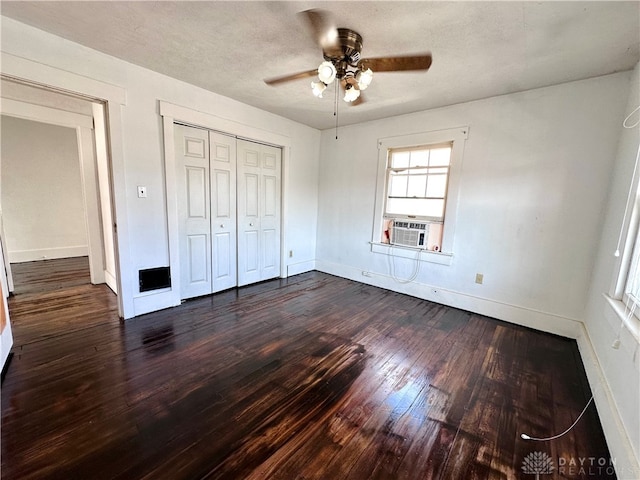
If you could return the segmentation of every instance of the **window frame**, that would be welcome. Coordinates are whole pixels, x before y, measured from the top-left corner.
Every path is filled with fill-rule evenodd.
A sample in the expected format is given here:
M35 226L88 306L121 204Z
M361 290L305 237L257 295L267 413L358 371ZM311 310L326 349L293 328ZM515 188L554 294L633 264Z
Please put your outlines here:
M441 250L438 252L423 250L419 257L423 261L450 265L453 254L454 238L457 219L457 209L459 198L463 155L465 142L468 137L469 126L460 127L382 138L378 139L378 165L375 206L372 237L371 244L373 252L409 258L416 258L416 248L393 245L382 243L382 237L386 207L386 191L388 183L387 173L388 153L389 149L400 149L424 146L435 146L451 142L451 152L444 210L444 218Z
M640 299L637 300L627 294L628 286L631 280L630 276L635 269L636 262L640 265L640 193L637 182L632 187L636 193L634 198L630 216L626 228L626 232L623 232L624 243L616 268L617 272L609 293L603 295L613 310L633 337L640 343Z
M635 304L635 314L636 318L640 318L640 299L634 299L628 295L629 283L634 280L630 277L640 261L640 197L637 193L633 206L625 238L625 241L619 264L618 273L611 295L612 298L624 303L626 310L632 302Z
M443 223L446 216L446 200L448 196L449 188L449 181L451 170L451 164L453 141L438 144L418 145L410 147L394 148L387 148L387 156L385 177L386 179L385 188L385 195L383 213L384 216L389 217L393 216L397 218L414 219L437 223ZM399 198L412 199L417 197L395 197L389 193L389 189L391 185L390 180L394 167L390 166L392 153L413 152L422 150L433 150L445 147L451 149L449 156L449 164L440 166L417 166L413 167L409 165L406 170L410 171L405 175L410 178L412 175L419 176L410 172L412 169L426 169L425 175L425 195L422 199L440 199L444 202L442 216L436 217L425 215L393 214L388 212L389 198ZM426 196L430 176L446 175L447 179L444 189L444 196L432 197ZM432 173L428 171L435 168L440 169L446 169L446 173Z

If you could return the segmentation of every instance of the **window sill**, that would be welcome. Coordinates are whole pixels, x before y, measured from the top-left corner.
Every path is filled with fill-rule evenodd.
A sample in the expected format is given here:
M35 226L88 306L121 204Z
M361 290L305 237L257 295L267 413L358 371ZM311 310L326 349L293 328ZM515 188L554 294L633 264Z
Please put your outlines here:
M450 265L452 261L453 255L452 253L437 252L414 248L380 243L375 242L371 242L371 252L384 254L396 257L406 258L414 260L419 257L420 260L426 262L444 265Z
M606 294L602 294L613 310L623 323L625 327L640 345L640 320L634 315L629 316L628 312L624 303L620 300L615 299Z

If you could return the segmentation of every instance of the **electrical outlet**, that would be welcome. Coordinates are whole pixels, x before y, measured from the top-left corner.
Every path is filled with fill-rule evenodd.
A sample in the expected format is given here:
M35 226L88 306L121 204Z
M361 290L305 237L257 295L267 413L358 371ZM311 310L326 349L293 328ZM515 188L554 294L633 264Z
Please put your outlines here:
M483 274L481 273L477 273L475 279L475 283L479 284L483 284Z
M366 277L372 277L372 276L371 272L366 271L362 271L362 275Z

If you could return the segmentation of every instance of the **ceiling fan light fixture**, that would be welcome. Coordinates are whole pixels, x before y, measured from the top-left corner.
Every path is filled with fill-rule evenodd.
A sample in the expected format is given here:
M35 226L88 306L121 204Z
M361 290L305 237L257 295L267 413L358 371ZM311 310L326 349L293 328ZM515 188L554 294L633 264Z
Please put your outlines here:
M335 67L332 63L328 61L324 61L319 65L318 70L318 76L321 82L326 85L331 84L335 80L337 72Z
M363 71L359 71L356 75L356 79L358 86L359 90L364 90L371 84L373 77L373 71L369 68Z
M346 102L352 102L357 99L360 95L360 90L359 90L348 84L345 91L344 100Z
M321 98L323 93L327 87L326 83L320 82L311 82L311 86L312 90L313 93L316 97Z

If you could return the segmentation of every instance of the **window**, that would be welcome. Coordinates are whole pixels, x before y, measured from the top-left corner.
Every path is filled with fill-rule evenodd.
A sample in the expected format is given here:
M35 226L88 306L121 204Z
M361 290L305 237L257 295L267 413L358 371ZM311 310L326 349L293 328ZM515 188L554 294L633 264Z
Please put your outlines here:
M624 235L625 239L619 258L617 278L613 288L605 297L614 311L631 334L640 342L640 220L640 191L635 196L635 202L632 206L630 218L624 230L620 232L619 244ZM616 251L616 257L620 254ZM633 187L633 191L638 187Z
M626 279L624 295L626 302L624 303L632 304L635 310L640 302L640 272L638 269L639 258L640 256L638 251L640 247L638 239L636 238L636 244L634 250L633 259Z
M620 265L620 269L615 290L612 297L623 302L625 306L626 315L630 317L634 315L638 316L640 303L640 233L638 229L638 217L640 205L636 204L633 209L628 228L627 236Z
M451 256L452 251L459 178L461 170L463 145L469 128L462 127L454 129L380 139L379 144L378 185L372 244L372 250L381 253L392 253L397 256L416 256L406 249L425 248L427 253L420 258L441 263L449 263L446 259L432 257L428 254L442 254ZM426 232L425 242L420 241L414 245L412 241L393 242L393 233L402 233L404 239L409 238L407 230L416 230L416 235ZM404 248L396 249L397 244ZM391 243L394 248L389 250Z
M437 222L444 221L445 204L451 153L451 143L440 145L422 146L406 149L390 149L388 153L387 180L387 193L385 211L385 216L392 217L399 217L420 218Z

